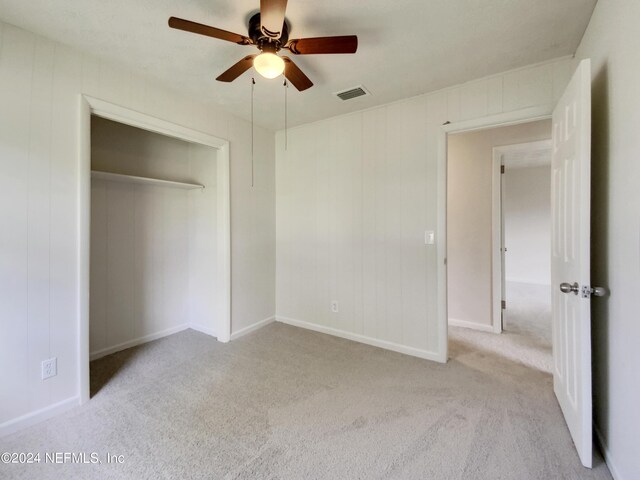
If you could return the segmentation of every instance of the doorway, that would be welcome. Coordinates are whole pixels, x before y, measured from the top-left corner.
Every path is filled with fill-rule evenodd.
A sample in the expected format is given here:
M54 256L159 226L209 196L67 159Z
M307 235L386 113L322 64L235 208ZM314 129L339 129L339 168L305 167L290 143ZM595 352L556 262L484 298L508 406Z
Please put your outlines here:
M453 345L458 341L524 363L534 368L550 373L552 368L550 310L549 232L550 218L550 150L551 124L548 119L520 124L449 134L447 149L447 277L449 338Z
M523 336L551 354L551 271L550 267L551 249L550 245L551 231L551 141L546 140L494 148L494 162L498 164L501 172L500 185L501 189L500 216L500 251L495 253L500 255L500 270L493 273L500 276L502 289L501 296L502 330Z
M438 240L441 246L437 251L438 269L438 282L442 287L438 295L438 314L441 327L439 336L440 358L444 363L448 356L448 299L447 276L448 270L447 233L447 141L449 135L552 118L552 143L551 208L552 212L551 241L552 328L553 332L553 389L583 465L592 467L591 313L591 297L607 295L606 287L592 287L590 278L591 134L591 64L588 58L580 62L556 104L545 107L519 110L473 120L444 123L439 138L438 169Z

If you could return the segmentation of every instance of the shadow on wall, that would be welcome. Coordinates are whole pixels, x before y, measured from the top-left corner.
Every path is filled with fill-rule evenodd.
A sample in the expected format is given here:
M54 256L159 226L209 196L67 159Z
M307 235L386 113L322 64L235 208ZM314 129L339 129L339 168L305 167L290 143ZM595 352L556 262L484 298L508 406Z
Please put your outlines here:
M609 140L609 97L608 68L606 62L594 77L592 85L592 142L591 229L592 234L591 247L591 271L592 285L609 286L608 254L609 242L609 195L610 191ZM608 388L609 358L609 311L608 297L595 298L592 304L593 393L595 422L604 437L609 438L607 425L609 396Z

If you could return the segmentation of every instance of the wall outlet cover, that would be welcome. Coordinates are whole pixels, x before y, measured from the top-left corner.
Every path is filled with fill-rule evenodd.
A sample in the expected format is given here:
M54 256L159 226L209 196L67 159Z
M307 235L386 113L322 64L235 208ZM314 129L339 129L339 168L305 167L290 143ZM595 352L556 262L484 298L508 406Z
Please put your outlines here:
M47 360L42 361L42 380L52 377L57 375L57 357L52 358Z

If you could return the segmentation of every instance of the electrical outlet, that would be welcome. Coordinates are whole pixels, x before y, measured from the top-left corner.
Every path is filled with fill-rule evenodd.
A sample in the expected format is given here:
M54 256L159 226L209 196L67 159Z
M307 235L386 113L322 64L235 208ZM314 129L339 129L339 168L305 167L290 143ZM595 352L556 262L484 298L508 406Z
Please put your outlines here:
M41 365L42 371L42 380L52 377L57 375L57 359L58 358L54 357L43 361Z
M331 310L333 313L337 313L339 312L338 303L337 301L332 301L331 304Z

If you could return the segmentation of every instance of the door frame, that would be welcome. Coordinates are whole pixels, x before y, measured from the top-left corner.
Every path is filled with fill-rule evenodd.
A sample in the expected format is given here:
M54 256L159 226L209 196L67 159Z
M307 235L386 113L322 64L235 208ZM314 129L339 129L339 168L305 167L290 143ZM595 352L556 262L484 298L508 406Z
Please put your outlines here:
M503 311L501 302L505 300L505 286L506 280L504 270L504 227L504 175L501 173L505 155L526 151L551 149L552 143L550 139L493 147L492 181L492 326L494 333L501 333L503 329Z
M217 314L216 337L218 341L225 343L230 340L231 330L231 251L230 242L231 236L230 213L230 156L229 141L103 100L80 93L79 98L79 149L78 214L79 220L78 241L79 289L78 293L79 303L78 367L80 404L87 402L90 397L90 385L89 366L90 358L89 337L90 305L90 249L91 193L91 116L95 115L106 119L188 142L217 149L216 159L217 177L216 181L217 237Z
M438 360L444 363L448 360L448 318L447 259L447 201L448 135L458 133L469 132L550 119L556 103L543 106L527 108L510 112L469 120L453 122L448 122L442 125L438 137L438 154L437 165L438 169L437 188L437 262L438 296L439 351Z

